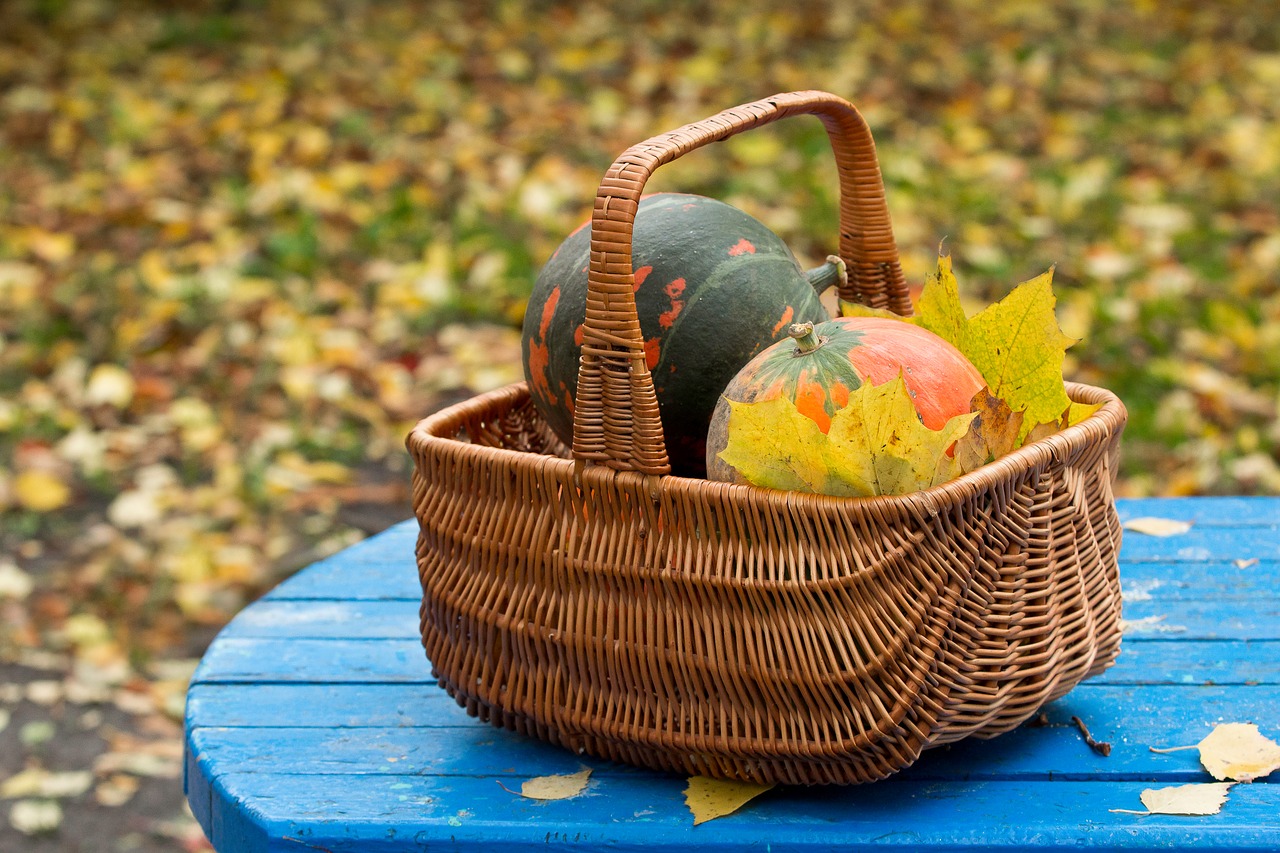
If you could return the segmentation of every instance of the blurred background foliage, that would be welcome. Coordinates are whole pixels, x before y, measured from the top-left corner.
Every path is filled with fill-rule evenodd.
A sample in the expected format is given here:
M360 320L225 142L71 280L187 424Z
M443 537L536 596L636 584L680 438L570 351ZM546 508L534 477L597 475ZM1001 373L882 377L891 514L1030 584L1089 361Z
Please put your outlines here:
M229 615L289 571L410 513L403 438L416 419L449 401L520 377L517 327L537 268L589 211L600 174L621 150L644 137L782 90L825 88L857 103L875 133L904 268L918 285L944 243L975 306L1054 265L1062 326L1081 341L1069 354L1068 377L1114 389L1130 409L1120 494L1280 493L1280 8L1268 0L866 0L862 2L451 2L107 2L103 0L6 0L0 18L0 656L57 671L99 697L130 691L139 712L180 713L185 666ZM750 211L783 236L806 263L823 258L836 243L834 166L819 122L800 118L697 152L658 172L650 188L703 192Z

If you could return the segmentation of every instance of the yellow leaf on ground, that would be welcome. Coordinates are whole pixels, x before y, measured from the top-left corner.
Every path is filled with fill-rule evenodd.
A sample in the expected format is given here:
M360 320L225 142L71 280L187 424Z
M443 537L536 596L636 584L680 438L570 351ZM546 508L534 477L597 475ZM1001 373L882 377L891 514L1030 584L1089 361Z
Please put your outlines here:
M26 835L34 835L55 830L61 825L63 818L62 807L54 800L21 800L14 803L9 816L9 820L14 829Z
M28 510L39 513L52 512L65 506L70 501L71 491L68 485L51 472L40 470L33 470L20 473L14 480L13 489L14 495L21 506Z
M1211 815L1219 813L1233 783L1199 783L1155 789L1146 789L1141 792L1140 799L1147 810L1146 814L1156 814L1198 816Z
M7 599L22 600L29 596L35 586L35 581L29 574L23 571L15 564L8 560L0 560L0 600Z
M527 798L541 800L558 800L570 798L578 795L585 789L592 771L590 768L585 768L573 774L537 777L526 781L522 784L520 794Z
M101 364L95 367L89 378L85 392L85 402L89 405L105 405L118 409L125 409L133 399L136 389L135 380L128 370L116 364Z
M1165 537L1184 534L1192 528L1192 522L1156 517L1141 517L1125 521L1122 526L1126 530L1154 536Z
M685 793L686 804L693 816L695 825L733 813L749 801L771 789L775 785L716 779L702 776L689 777Z
M19 772L0 783L0 798L6 799L35 797L47 799L71 798L80 796L92 786L94 779L93 774L88 771L53 772L32 767Z
M1212 732L1196 745L1200 753L1201 764L1216 779L1243 782L1250 782L1267 776L1272 772L1280 768L1280 745L1261 734L1256 724L1236 723L1218 724ZM1192 747L1177 747L1162 749L1152 747L1152 752L1165 753L1187 749Z

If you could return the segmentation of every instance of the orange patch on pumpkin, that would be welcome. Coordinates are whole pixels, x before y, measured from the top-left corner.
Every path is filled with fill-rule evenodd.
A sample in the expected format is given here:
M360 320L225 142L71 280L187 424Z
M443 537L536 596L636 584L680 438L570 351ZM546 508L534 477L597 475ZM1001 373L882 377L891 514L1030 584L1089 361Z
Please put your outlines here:
M739 256L743 254L756 254L756 248L752 243L745 238L741 238L736 245L729 248L728 253L731 256Z
M560 287L556 285L551 292L543 308L539 326L539 336L544 342L558 304L561 293Z
M828 394L835 409L838 410L848 405L850 394L850 390L843 383L832 383L829 389Z
M671 309L659 315L659 325L664 329L669 329L682 310L685 302L679 298L686 288L686 280L678 277L667 285L664 291L671 300Z
M796 409L802 414L814 421L825 435L829 431L831 424L831 419L826 409L827 395L823 388L815 383L801 381L797 388L795 398Z
M584 328L586 324L579 324L575 330L574 337L575 344L580 347L583 345L585 337Z
M652 266L647 265L634 270L634 282L633 291L637 291L652 271Z
M794 316L794 306L787 306L779 322L773 327L772 332L775 337L786 327L790 325Z
M644 346L647 367L651 370L655 368L659 360L661 341L659 338L651 338L645 341Z
M529 346L528 365L533 394L543 401L550 402L554 400L550 387L547 372L547 368L549 364L549 347L544 343L536 343L530 339Z

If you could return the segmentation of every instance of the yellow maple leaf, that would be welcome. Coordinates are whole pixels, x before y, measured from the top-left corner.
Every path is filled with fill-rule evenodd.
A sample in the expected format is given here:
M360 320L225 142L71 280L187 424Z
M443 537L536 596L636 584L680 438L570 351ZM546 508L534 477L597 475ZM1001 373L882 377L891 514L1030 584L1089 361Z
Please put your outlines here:
M719 458L737 470L751 484L766 488L817 493L826 493L829 466L824 453L828 441L815 422L798 411L792 401L784 396L747 404L727 399L730 408L725 449L719 453Z
M963 308L949 256L939 256L937 272L928 278L919 302L919 324L953 344L972 362L986 380L993 395L1006 401L1013 412L1023 412L1019 443L1039 424L1079 421L1092 411L1075 406L1066 393L1062 369L1067 348L1076 342L1061 331L1055 315L1055 299L1052 289L1053 269L1015 287L1005 298L969 318Z
M832 452L828 452L833 480L847 488L846 494L877 495L902 495L943 483L960 473L959 463L946 452L966 431L976 415L972 413L954 416L938 431L930 429L919 420L903 379L899 377L876 387L868 381L851 393L848 404L834 414L828 436Z
M829 431L825 436L814 422L800 412L789 398L781 397L749 403L730 402L726 447L718 456L749 482L757 486L840 496L903 495L947 481L961 472L957 461L946 452L965 433L975 414L964 414L951 419L940 431L931 430L920 422L901 376L878 386L868 382L851 392L848 403L834 413Z

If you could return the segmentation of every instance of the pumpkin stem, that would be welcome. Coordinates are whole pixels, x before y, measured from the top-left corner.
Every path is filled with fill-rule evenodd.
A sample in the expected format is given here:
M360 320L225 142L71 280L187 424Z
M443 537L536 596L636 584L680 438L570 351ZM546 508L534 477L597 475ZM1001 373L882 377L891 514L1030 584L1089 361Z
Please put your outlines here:
M807 271L804 274L806 279L812 286L816 294L820 295L835 284L844 284L847 280L847 272L845 262L839 257L835 255L829 255L823 265Z
M814 326L812 322L795 323L789 327L788 333L795 341L797 345L796 355L801 355L813 352L822 345L823 341L814 333Z

